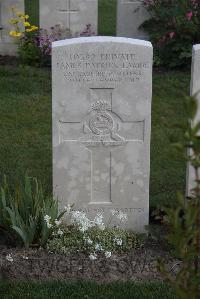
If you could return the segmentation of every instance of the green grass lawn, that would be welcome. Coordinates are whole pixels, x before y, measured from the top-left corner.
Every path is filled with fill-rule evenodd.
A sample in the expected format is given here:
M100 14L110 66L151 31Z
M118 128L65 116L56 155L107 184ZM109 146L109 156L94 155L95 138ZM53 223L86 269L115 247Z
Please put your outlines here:
M0 164L1 174L7 174L13 178L26 172L26 170L30 170L30 174L36 176L45 181L47 186L51 189L51 129L51 94L50 71L30 68L0 67L0 117L1 121L0 130L1 137L0 150Z
M99 16L98 33L100 35L111 36L115 36L116 34L116 4L117 0L99 0L99 8L98 12Z
M157 205L163 205L169 202L174 202L177 191L185 192L186 167L186 163L183 157L183 153L177 152L174 148L173 143L184 140L183 139L184 132L176 127L177 123L183 122L187 118L184 108L184 100L183 95L189 95L189 90L190 74L185 72L170 72L163 74L158 74L153 76L153 92L152 115L151 155L151 167L150 190L150 206L154 207Z
M27 67L23 68L7 67L0 67L0 121L1 119L0 132L1 139L0 148L0 163L1 175L6 174L14 178L18 175L24 175L27 169L30 174L36 176L46 183L47 189L51 192L52 176L51 123L51 87L50 70ZM183 100L182 93L188 94L189 90L189 81L190 77L189 73L179 72L169 72L154 75L153 90L152 129L151 157L150 206L154 207L158 204L164 204L175 200L177 190L184 191L186 171L185 164L182 155L174 150L171 144L171 139L180 141L183 137L183 132L172 125L186 118L183 107Z
M0 298L5 299L112 299L161 299L173 299L177 298L169 287L163 284L155 283L142 284L126 283L116 283L109 285L100 285L89 283L66 283L56 282L54 283L44 283L40 284L28 283L0 283Z

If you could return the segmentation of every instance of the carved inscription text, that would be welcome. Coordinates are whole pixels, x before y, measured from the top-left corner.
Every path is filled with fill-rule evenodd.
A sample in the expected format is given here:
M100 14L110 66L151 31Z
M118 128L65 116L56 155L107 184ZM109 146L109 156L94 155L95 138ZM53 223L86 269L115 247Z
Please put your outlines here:
M70 54L63 51L61 57L65 57L65 61L62 60L62 58L57 63L56 67L62 71L67 81L72 82L136 82L141 81L143 77L145 70L150 67L150 63L147 61L141 61L138 56L134 53L109 54L95 53L88 53L84 54L78 53Z

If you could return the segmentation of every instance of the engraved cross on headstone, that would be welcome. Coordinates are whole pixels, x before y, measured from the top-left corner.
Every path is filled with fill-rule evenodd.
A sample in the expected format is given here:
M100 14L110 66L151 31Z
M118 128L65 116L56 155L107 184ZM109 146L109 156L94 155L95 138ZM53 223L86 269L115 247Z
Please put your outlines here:
M66 23L67 29L69 29L70 31L71 27L71 14L78 13L79 11L75 9L72 9L71 6L71 0L64 0L64 7L59 8L58 11L59 13L63 13L66 14Z
M121 117L114 112L112 103L113 93L113 89L104 89L101 88L97 89L90 89L90 108L88 113L82 121L78 122L69 122L65 120L59 120L59 142L78 142L86 147L91 152L91 197L90 204L96 204L100 203L107 204L112 203L112 156L115 150L122 146L124 146L129 142L139 141L143 142L144 138L144 120L139 120L123 121Z

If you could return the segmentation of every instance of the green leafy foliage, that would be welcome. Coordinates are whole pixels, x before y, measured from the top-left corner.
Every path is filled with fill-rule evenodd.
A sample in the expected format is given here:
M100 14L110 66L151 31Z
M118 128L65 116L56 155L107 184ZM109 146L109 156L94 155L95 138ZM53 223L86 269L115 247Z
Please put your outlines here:
M200 41L200 2L197 0L156 0L152 1L146 0L142 0L143 4L147 9L151 17L141 25L148 32L155 49L155 65L163 65L172 68L187 65L190 63L192 45Z
M42 246L46 243L53 230L54 227L48 228L47 224L44 220L44 216L48 215L51 217L51 221L59 220L64 214L66 212L59 213L58 208L58 202L52 196L47 196L43 190L42 185L38 182L36 178L31 178L26 175L22 182L18 182L13 190L9 185L5 176L4 181L1 187L0 200L0 226L3 230L15 235L20 239L21 239L26 248L33 245Z
M43 64L42 55L41 51L34 41L34 38L35 34L28 35L30 36L26 35L25 39L24 37L19 44L18 51L20 63L23 65L37 66L41 66L39 65Z
M200 122L196 119L197 111L197 101L193 98L188 98L186 104L188 119L186 122L181 125L186 128L185 135L185 141L183 145L181 144L177 146L180 150L187 149L188 154L188 161L193 167L196 175L195 182L195 186L191 191L191 197L186 199L180 193L178 195L176 208L165 208L166 218L165 220L170 228L170 232L167 237L169 243L173 246L175 254L180 260L180 266L175 277L169 274L164 265L164 261L160 261L159 268L168 282L170 282L175 289L180 298L185 299L191 298L192 299L198 299L200 295L200 180L199 176L200 158L200 138L199 134L200 128Z
M52 33L50 37L45 30L40 30L35 32L26 33L25 36L20 39L18 47L18 51L20 64L38 67L43 67L50 66L51 64L51 45L54 40L57 40L57 32L52 31Z

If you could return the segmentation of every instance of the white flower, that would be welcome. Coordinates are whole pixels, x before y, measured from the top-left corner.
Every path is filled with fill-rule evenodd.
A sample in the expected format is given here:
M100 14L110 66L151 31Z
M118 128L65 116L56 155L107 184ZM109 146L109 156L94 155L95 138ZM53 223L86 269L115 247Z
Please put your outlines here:
M47 224L51 219L51 216L47 215L44 216L44 220Z
M97 255L94 253L89 255L90 260L96 260L97 259Z
M98 213L94 220L94 224L97 225L99 229L103 231L104 229L105 231L105 226L103 220L103 215L99 213Z
M98 213L95 218L94 221L95 224L97 225L101 225L103 222L103 215L99 213Z
M121 238L116 238L115 237L114 242L116 242L117 245L122 246L123 241L122 240Z
M127 214L124 213L120 211L116 216L119 220L123 221L127 221Z
M83 233L87 231L89 227L90 229L90 226L89 226L85 223L86 224L81 224L83 225L79 226L79 230Z
M23 259L27 260L30 259L26 256L22 256Z
M103 249L101 245L102 244L96 244L95 246L95 250L98 251L102 251Z
M85 239L86 243L90 245L94 243L93 242L89 237Z
M58 235L61 236L64 234L62 230L59 228L57 232Z
M9 255L6 255L6 259L10 262L13 262L14 260L11 254L7 254Z
M73 211L72 214L72 223L77 224L78 227L80 231L84 233L86 231L90 228L94 226L93 222L91 221L87 218L85 213L83 212L77 211Z
M105 230L105 225L103 224L101 225L99 225L98 228L103 231Z
M44 216L44 220L46 223L48 228L52 228L53 225L50 223L51 217L52 216L46 215Z
M49 228L49 229L53 227L53 225L51 223L47 222L47 228Z
M79 219L82 219L86 217L86 214L84 212L76 211L72 211L72 219L73 221L77 221L77 222L81 220Z
M56 218L55 223L55 225L58 226L63 222L61 220L57 220Z
M67 215L70 214L71 210L71 205L69 203L68 205L64 207L64 211L65 210Z
M112 254L111 252L107 251L105 251L105 256L106 258L110 258Z

